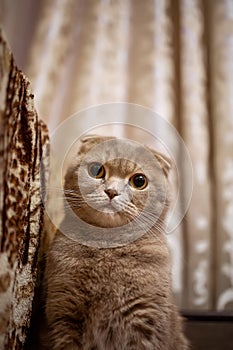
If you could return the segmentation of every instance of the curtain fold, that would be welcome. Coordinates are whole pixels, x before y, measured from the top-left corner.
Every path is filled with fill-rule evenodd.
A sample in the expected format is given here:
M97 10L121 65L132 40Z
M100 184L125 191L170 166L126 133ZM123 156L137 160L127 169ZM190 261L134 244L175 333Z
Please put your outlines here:
M214 192L215 218L215 225L214 238L215 246L214 253L215 283L216 289L215 293L216 303L216 307L220 310L233 308L233 227L232 223L233 213L233 102L232 98L233 94L233 2L225 0L221 1L209 2L210 20L210 29L209 33L210 45L210 89L211 95L210 100L212 115L213 148L214 152L213 157L213 165L215 185Z
M213 308L212 297L212 293L213 283L211 273L211 250L212 246L211 235L212 225L211 208L211 198L210 194L211 186L211 178L209 172L209 150L210 146L209 137L209 117L207 105L208 94L207 87L206 52L206 46L204 40L204 29L205 31L203 8L201 1L197 0L180 0L180 69L181 81L180 85L181 89L181 123L182 135L187 146L192 160L194 180L194 184L191 202L185 221L187 240L185 257L186 261L186 303L187 307L204 309Z

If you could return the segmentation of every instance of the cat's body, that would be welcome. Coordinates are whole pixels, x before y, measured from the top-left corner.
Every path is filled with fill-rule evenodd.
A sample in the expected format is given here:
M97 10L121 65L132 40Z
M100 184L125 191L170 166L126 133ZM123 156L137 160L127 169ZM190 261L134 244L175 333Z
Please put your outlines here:
M135 182L134 166L136 159L132 161L106 162L105 171L99 182L95 179L100 184L96 187L101 199L100 186L104 186L103 201L98 204L98 208L83 205L73 206L73 210L81 217L93 225L114 228L114 221L118 228L122 216L127 209L136 205L142 212L143 208L142 202L147 199L149 189L164 203L154 224L141 226L145 230L144 234L126 244L120 244L103 248L94 245L90 246L81 244L58 231L47 257L46 277L47 289L46 314L48 325L48 340L50 349L116 350L187 350L188 346L181 329L181 322L172 298L169 254L163 230L164 219L167 211L167 196L163 196L161 192L167 192L163 186L152 187L150 176L155 177L156 181L162 181L161 174L155 170L150 175L147 169L142 173L143 169L136 170L136 174L149 174L145 185L143 177L137 177ZM75 190L76 195L80 196L80 190L77 186L77 170L83 158L95 145L106 139L96 138L84 140L79 157L78 165L71 167L67 174L65 188L68 194ZM116 184L129 176L123 187L126 192L131 204L126 204L126 198L125 193L120 202L119 184L117 193ZM161 159L161 155L157 154L157 162L166 175L169 166L167 160ZM128 213L122 220L122 225L133 222L133 215ZM119 203L106 209L106 201L113 203L114 197ZM131 189L127 187L132 178L138 188ZM74 202L73 193L69 198L71 206ZM119 175L121 166L124 174ZM153 204L157 211L160 207ZM140 228L140 221L135 222ZM149 204L148 210L154 207ZM89 209L89 219L86 213Z

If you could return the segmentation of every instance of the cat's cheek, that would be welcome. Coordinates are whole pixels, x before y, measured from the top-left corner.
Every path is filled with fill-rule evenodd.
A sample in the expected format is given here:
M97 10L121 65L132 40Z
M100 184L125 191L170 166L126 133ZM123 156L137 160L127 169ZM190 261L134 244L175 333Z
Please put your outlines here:
M137 207L139 211L142 211L147 207L148 203L148 193L145 191L143 191L135 190L132 199L132 203Z
M78 186L82 195L85 196L85 195L93 193L99 188L100 184L100 180L96 180L91 178L89 178L89 174L87 177L79 181Z

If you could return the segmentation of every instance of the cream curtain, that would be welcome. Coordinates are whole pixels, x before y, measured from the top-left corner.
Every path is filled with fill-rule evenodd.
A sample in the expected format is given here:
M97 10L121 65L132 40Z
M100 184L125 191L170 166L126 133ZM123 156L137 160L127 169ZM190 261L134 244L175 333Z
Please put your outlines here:
M47 124L51 133L63 121L75 113L93 105L114 102L130 102L150 108L175 126L184 139L192 160L194 184L192 197L187 215L180 226L170 235L169 240L173 256L174 290L181 307L187 309L202 309L233 310L233 304L233 101L233 5L232 0L94 0L40 0L36 5L24 0L21 5L21 15L20 20L16 15L19 5L12 1L1 0L2 25L14 52L32 83L37 108L40 116ZM184 176L182 185L184 196L190 183L186 181L184 168ZM22 27L20 33L13 29L13 18ZM27 41L24 52L19 46L19 42ZM29 28L31 33L22 29Z

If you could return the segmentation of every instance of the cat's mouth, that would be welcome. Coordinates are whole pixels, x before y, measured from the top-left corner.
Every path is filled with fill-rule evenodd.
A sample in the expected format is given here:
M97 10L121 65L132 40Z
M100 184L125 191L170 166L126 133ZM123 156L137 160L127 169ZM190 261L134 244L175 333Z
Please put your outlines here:
M100 209L103 213L110 214L114 214L120 211L114 207L110 202L108 205L106 205Z
M102 205L100 209L98 209L104 213L113 214L119 211L119 208L115 207L117 206L115 205L114 204L111 200L106 204Z
M124 209L125 205L123 205L122 200L118 197L120 196L113 198L107 198L106 196L102 196L98 195L99 196L93 196L93 194L89 195L88 194L84 196L83 197L84 201L88 206L88 207L92 208L96 210L100 213L115 214L115 213L124 211Z

